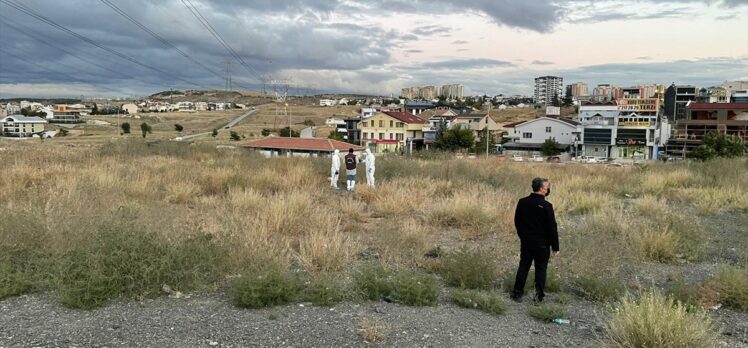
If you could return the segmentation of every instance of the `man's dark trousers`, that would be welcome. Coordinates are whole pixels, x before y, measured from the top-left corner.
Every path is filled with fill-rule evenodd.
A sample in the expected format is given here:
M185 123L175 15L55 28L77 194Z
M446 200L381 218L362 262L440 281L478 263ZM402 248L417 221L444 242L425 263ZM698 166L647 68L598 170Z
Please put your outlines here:
M534 262L535 268L535 280L536 296L541 301L545 296L544 291L546 279L548 261L550 257L550 247L546 246L542 247L521 246L521 250L519 267L516 276L513 293L514 297L522 297L526 281L531 266Z

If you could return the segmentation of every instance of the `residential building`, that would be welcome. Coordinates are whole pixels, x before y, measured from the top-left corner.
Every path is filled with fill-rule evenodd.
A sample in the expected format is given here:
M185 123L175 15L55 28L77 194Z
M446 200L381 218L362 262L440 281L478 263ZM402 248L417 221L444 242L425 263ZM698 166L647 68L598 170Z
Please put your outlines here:
M401 94L399 95L403 98L408 99L415 99L420 98L421 94L420 89L420 87L407 87L401 89Z
M183 101L177 103L177 108L179 112L195 112L196 110L194 103L189 101Z
M560 100L563 96L563 78L554 76L543 76L541 77L535 78L534 99L536 104L547 104L551 102L555 96Z
M351 149L360 154L364 147L343 142L325 138L311 138L279 137L271 136L263 139L255 140L244 143L239 146L259 152L266 157L330 157L336 148L342 153L346 153Z
M377 108L373 107L369 107L371 108L362 108L361 111L360 115L362 118L366 118L371 116L378 111Z
M677 85L673 84L665 91L664 108L664 114L669 120L674 121L682 120L686 118L686 107L687 103L696 99L697 87L690 85Z
M424 130L429 130L427 121L410 113L404 112L380 112L365 120L363 120L357 125L361 132L362 143L376 152L401 152L407 150L418 149L425 147L424 134Z
M740 91L741 90L737 90L733 92L732 93L731 98L731 102L734 103L748 103L748 90L744 90Z
M590 101L595 102L602 102L609 101L613 99L613 87L609 84L598 84L593 90L593 92L590 98Z
M695 101L699 103L730 103L731 94L728 90L722 87L710 87L708 88L701 88L698 92Z
M420 89L420 98L427 100L432 100L437 99L438 95L437 88L434 86L425 86Z
M671 156L683 158L687 158L691 156L693 150L703 143L704 137L711 132L716 132L741 137L748 145L748 103L692 103L687 104L685 118L677 121L675 125L674 136L667 145L667 153Z
M443 85L441 88L440 95L448 100L453 99L460 99L464 98L464 85L460 84L452 84L448 85Z
M743 90L743 91L748 90L748 80L742 80L738 81L725 82L720 86L732 93L736 91Z
M333 106L337 104L337 101L333 99L320 99L319 104L321 106Z
M11 115L3 118L1 132L3 136L16 137L27 137L44 132L44 125L49 122L39 117L31 117L20 115Z
M407 100L404 105L404 112L409 113L416 116L423 112L427 110L436 108L436 106L433 102L429 101L419 100Z
M345 119L346 127L346 136L345 138L347 142L354 144L361 144L361 131L358 126L358 125L362 120L361 117Z
M82 123L85 121L80 117L91 111L80 107L80 105L73 105L57 104L53 110L47 112L46 120L50 123L60 123L67 124L78 123Z
M526 155L541 154L541 148L543 143L547 140L552 138L557 142L559 151L569 151L578 139L581 129L580 124L573 120L561 118L541 117L536 119L504 125L504 127L510 130L509 134L505 137L511 140L501 145L508 154L519 154Z
M583 82L579 82L568 85L567 90L566 95L570 95L573 100L580 100L580 97L589 97L589 87L587 83Z
M206 102L195 102L195 110L198 111L207 111L208 109L208 103Z
M667 122L659 119L659 114L661 100L657 98L624 98L616 101L600 102L586 102L581 105L576 119L583 125L579 142L581 146L580 155L602 158L627 159L633 160L644 159L657 159L660 147L667 143L670 131ZM627 96L634 92L628 92Z
M479 132L483 132L487 128L496 143L500 143L503 137L507 132L506 128L494 121L489 112L482 112L484 111L468 114L458 115L451 121L450 128L455 127L459 127L462 129L468 129L472 130L475 137L479 139L480 135Z
M5 111L5 116L11 115L20 114L21 109L19 105L14 103L6 103L3 108Z

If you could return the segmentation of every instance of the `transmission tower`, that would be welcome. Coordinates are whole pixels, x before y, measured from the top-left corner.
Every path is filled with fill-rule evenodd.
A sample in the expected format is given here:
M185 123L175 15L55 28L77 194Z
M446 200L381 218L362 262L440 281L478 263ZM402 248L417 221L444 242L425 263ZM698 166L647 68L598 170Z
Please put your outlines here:
M277 129L278 117L288 115L287 105L286 101L288 96L288 91L290 84L290 80L270 80L269 83L273 90L274 94L275 104L275 108L274 129Z

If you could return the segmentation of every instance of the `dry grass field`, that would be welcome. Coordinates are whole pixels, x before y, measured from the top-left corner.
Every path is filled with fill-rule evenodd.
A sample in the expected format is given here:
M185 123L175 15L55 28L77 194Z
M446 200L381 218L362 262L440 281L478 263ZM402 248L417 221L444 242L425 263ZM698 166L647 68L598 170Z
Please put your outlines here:
M134 135L130 138L83 148L72 148L56 141L2 142L0 154L5 179L0 184L0 298L38 291L51 291L66 307L94 308L120 297L159 296L165 287L183 292L210 291L227 287L236 306L256 308L303 300L323 305L346 301L390 299L411 306L436 305L440 289L456 287L452 302L499 316L518 261L518 245L512 219L516 200L528 193L530 180L537 175L551 179L554 191L550 197L559 219L562 255L551 262L549 289L561 309L581 300L599 303L601 309L614 306L606 332L608 344L627 348L632 336L647 342L675 342L686 334L699 336L689 340L709 347L719 328L707 319L707 308L719 304L735 311L748 311L748 194L748 162L741 160L617 167L599 165L510 163L492 159L460 160L437 156L418 158L386 157L378 158L378 186L375 190L359 185L353 194L328 189L329 162L325 159L267 159L240 150L218 149L211 145L164 142L150 145ZM171 120L167 117L155 127L154 137L166 137ZM555 314L558 309L541 307L530 315L542 318ZM375 326L363 323L367 341L377 340ZM665 320L673 325L660 328Z

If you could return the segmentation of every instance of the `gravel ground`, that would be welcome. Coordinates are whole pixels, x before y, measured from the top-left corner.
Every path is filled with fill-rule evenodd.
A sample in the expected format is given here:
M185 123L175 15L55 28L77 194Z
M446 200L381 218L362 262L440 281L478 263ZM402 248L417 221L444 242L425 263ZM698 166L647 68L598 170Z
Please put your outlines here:
M101 309L86 311L65 309L49 294L35 294L3 300L0 305L0 347L249 347L357 347L380 346L415 347L598 347L600 331L599 307L587 302L575 301L569 308L567 318L573 322L569 325L546 324L532 319L526 313L529 303L517 304L509 301L509 310L502 316L492 316L480 311L463 309L447 303L440 303L437 307L413 308L385 302L345 303L330 308L299 304L259 310L240 309L231 305L224 294L203 295L180 299L165 297L141 301L119 301ZM747 314L721 310L718 316L727 329L720 347L748 347ZM359 334L363 317L377 320L383 324L382 339L374 344L365 342Z

